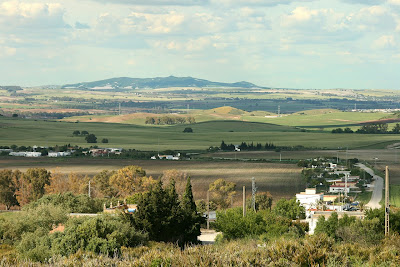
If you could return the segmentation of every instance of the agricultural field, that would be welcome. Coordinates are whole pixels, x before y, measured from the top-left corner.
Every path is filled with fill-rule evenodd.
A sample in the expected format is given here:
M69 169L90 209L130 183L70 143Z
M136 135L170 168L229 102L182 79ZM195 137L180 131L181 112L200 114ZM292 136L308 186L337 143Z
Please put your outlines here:
M187 173L191 177L195 199L206 199L206 194L209 184L220 178L237 184L237 195L235 199L235 204L240 204L241 198L241 189L244 184L248 188L247 193L251 195L251 178L255 177L259 192L269 191L275 199L286 198L292 198L298 192L305 188L305 184L301 177L301 169L294 164L265 163L255 162L213 161L162 161L140 160L125 160L111 159L89 158L85 160L69 158L67 159L52 159L46 158L34 159L14 158L0 158L0 169L17 169L24 171L32 167L38 167L45 168L51 171L57 169L58 172L65 173L75 172L80 174L94 176L103 169L116 170L128 165L137 165L146 170L147 174L155 178L159 178L165 170L176 169Z
M159 126L144 126L128 124L108 123L80 123L21 119L0 117L0 145L9 146L13 144L29 146L49 146L70 144L85 147L89 147L83 137L72 136L72 132L76 130L81 131L85 130L96 135L98 139L108 138L110 142L106 146L113 147L132 148L147 151L160 151L168 149L182 151L199 150L203 151L211 146L219 146L222 140L228 143L239 144L243 141L266 144L264 143L271 142L278 146L294 146L301 145L308 148L323 148L329 149L346 148L350 149L385 148L391 144L400 142L400 136L392 134L334 134L322 131L303 131L298 128L265 123L261 123L237 121L211 121L187 125ZM193 133L182 133L187 126L193 128Z

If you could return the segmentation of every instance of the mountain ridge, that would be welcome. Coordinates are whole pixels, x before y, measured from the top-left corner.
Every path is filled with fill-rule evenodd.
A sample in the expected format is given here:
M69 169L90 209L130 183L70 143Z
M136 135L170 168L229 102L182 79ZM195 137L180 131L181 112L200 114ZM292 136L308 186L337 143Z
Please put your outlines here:
M244 81L232 83L213 82L208 80L195 78L191 77L181 77L169 76L167 77L141 78L119 77L89 82L85 82L70 84L63 85L62 88L76 88L99 89L134 89L153 88L151 89L174 87L216 87L251 88L267 88L265 87L261 87L249 82Z

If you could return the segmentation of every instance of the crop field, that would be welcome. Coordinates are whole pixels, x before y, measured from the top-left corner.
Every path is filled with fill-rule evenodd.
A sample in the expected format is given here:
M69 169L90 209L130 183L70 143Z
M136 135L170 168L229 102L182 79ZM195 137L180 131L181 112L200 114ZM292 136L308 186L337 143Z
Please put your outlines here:
M400 135L386 134L375 135L371 134L332 134L328 132L303 132L296 128L271 124L237 121L213 121L193 124L158 127L111 123L80 123L18 119L0 117L0 145L47 146L70 144L86 147L90 146L81 136L77 137L72 135L73 131L77 130L81 131L85 130L96 135L99 141L103 138L108 138L110 142L106 147L116 147L131 148L148 151L153 151L169 149L176 150L204 150L211 146L219 146L223 139L226 143L240 144L242 141L260 143L272 142L279 146L291 146L302 145L309 148L347 148L351 149L362 148L384 148L389 144L400 142ZM193 133L183 133L185 127L193 128Z
M269 123L286 126L293 126L303 128L310 128L330 130L339 127L349 127L354 129L358 129L361 123L378 120L384 118L390 118L394 115L381 113L344 112L339 110L331 109L308 110L291 114L285 114L278 117L277 114L263 111L257 111L249 112L230 107L221 107L209 110L190 110L189 115L178 115L181 116L193 116L197 122L213 121L218 120L235 120L252 122ZM84 122L110 122L132 124L145 125L145 116L155 116L154 114L144 113L130 113L132 114L114 115L94 115L70 117L63 120L73 122L77 121ZM167 114L174 116L174 114Z
M81 159L53 159L45 158L35 159L13 158L4 157L0 159L0 169L17 169L24 171L32 167L38 167L45 168L50 171L57 169L60 173L68 173L73 172L92 176L104 169L112 170L116 170L128 165L137 165L142 167L146 170L147 174L156 178L160 177L165 170L176 169L185 172L191 177L195 199L206 199L206 194L209 184L220 178L237 183L237 195L235 199L235 203L239 203L241 199L241 189L244 184L249 195L251 194L251 178L255 177L257 186L259 191L269 191L275 199L279 199L283 197L288 198L293 197L295 193L304 189L305 185L301 178L301 169L294 164L263 163L255 162L211 161L176 161L128 160L106 159L97 158Z

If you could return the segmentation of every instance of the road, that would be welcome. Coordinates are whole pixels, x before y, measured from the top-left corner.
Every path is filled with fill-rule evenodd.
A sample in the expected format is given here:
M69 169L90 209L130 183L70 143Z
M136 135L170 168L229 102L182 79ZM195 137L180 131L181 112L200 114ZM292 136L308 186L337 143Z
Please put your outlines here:
M372 196L370 200L366 205L366 207L373 209L377 208L381 208L381 206L379 203L382 199L382 194L384 183L384 179L373 172L373 170L365 166L364 164L358 163L357 165L368 173L373 176L374 181L373 184L374 186Z

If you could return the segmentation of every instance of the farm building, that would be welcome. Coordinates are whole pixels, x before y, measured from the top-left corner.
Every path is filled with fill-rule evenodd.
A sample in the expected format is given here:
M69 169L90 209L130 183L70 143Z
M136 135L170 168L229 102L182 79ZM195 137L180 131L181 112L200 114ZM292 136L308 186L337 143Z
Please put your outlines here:
M61 157L70 156L71 154L71 152L49 152L48 155L48 157Z

